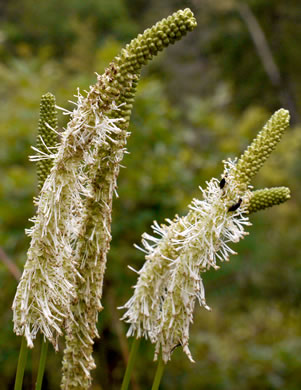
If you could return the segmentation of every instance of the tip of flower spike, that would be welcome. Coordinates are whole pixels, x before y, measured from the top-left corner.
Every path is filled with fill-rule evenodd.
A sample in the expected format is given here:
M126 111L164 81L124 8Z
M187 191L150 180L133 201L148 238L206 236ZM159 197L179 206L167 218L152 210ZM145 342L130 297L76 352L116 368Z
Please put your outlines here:
M281 204L290 199L291 196L289 187L276 187L272 188L267 188L258 190L253 192L249 202L248 209L249 214L277 205Z
M42 95L41 99L42 101L47 100L47 101L52 100L54 103L55 101L55 97L51 92L47 92L47 93Z
M143 34L139 34L138 37L132 40L121 53L120 57L118 57L118 61L120 69L120 81L126 79L128 73L139 72L143 65L144 65L166 47L180 39L189 31L191 31L196 27L197 23L191 10L189 8L177 11L165 19L163 19L150 28L145 30Z
M38 157L33 159L37 161L38 188L41 189L53 165L53 161L50 157L55 151L57 140L57 136L56 132L57 126L57 121L56 100L54 95L49 92L41 96L40 109L40 116L38 130L37 143L37 147Z
M114 99L120 107L120 112L115 112L111 113L112 117L118 117L123 119L122 128L127 128L129 123L136 89L142 67L152 60L152 58L165 48L179 40L188 32L193 30L196 27L197 23L191 10L187 8L186 9L178 11L160 21L140 34L129 43L111 63L105 72L110 86L102 91L104 97L114 91Z
M288 110L280 109L276 111L258 134L251 144L241 156L237 163L236 169L237 173L236 176L239 182L246 185L249 185L252 178L259 170L275 148L282 136L287 127L288 129L290 117Z

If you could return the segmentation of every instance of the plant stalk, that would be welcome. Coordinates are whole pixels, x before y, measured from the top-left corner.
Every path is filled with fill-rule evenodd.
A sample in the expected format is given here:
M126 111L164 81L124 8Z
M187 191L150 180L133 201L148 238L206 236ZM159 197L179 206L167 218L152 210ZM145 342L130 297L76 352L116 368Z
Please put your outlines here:
M45 368L47 354L48 348L48 344L49 344L47 340L45 342L43 339L42 344L40 357L39 366L36 384L35 390L41 390L42 386L42 384Z
M165 366L165 362L164 364L162 357L162 354L160 354L158 362L157 369L155 375L154 382L153 380L152 390L158 390L159 388L160 383L162 378Z
M121 390L127 390L130 381L131 375L134 365L136 359L137 353L140 343L141 339L134 339L132 344L128 362L127 365L126 371L124 376L121 388Z
M26 340L26 339L23 335L22 340L19 355L17 370L16 375L14 390L22 390L23 378L26 364L27 360L28 350Z

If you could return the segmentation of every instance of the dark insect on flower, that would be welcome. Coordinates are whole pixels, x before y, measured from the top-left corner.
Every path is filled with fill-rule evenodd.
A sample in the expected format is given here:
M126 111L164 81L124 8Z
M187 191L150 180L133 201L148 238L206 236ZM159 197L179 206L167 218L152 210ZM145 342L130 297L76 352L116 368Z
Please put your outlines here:
M223 189L226 183L226 182L225 178L222 178L219 184L220 188Z
M241 197L238 202L233 205L229 207L228 211L231 212L236 211L240 206L242 202L242 201Z
M175 345L171 350L172 353L176 348L177 348L181 346L181 344L179 343Z

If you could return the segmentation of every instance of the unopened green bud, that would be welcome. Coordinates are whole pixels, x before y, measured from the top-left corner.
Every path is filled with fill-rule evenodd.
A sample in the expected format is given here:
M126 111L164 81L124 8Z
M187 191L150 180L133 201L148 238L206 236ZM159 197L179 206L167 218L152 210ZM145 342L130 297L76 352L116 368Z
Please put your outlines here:
M47 93L41 97L40 108L40 114L38 130L37 141L37 149L39 150L41 159L37 161L38 190L41 189L53 165L53 160L49 155L56 153L54 149L57 143L57 137L55 132L57 129L57 112L55 107L56 103L55 97L52 93Z
M134 96L141 69L146 64L155 56L166 47L180 39L189 31L193 30L197 24L193 14L191 10L187 8L176 12L166 19L163 19L150 28L146 29L143 34L140 34L134 39L121 51L120 55L115 58L105 72L111 80L117 78L119 84L115 87L120 91L119 97L115 100L117 105L125 102L127 106L121 105L119 111L113 111L110 117L126 117L126 121L120 127L125 129L128 127L132 106ZM128 101L129 94L131 95Z
M275 148L289 124L289 113L286 109L281 109L276 111L250 145L237 162L237 179L243 184L248 185L253 177L259 170Z
M249 201L248 212L249 214L283 203L289 199L290 199L290 189L287 187L275 187L273 188L267 188L254 191Z

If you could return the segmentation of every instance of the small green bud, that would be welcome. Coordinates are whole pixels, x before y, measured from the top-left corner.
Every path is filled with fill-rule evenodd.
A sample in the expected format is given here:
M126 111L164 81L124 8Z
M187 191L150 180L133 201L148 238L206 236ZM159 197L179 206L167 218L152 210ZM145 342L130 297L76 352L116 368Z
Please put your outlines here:
M287 187L275 187L273 188L268 188L257 190L253 192L249 202L248 211L249 214L265 209L272 206L281 204L290 199L290 189Z
M260 169L280 140L282 135L289 125L289 113L286 109L281 109L276 111L256 137L251 144L241 156L237 163L237 178L242 184L249 185L252 178Z
M55 96L49 92L44 95L42 95L40 105L40 115L38 129L37 144L37 148L41 153L47 155L55 153L54 147L56 146L57 142L57 138L56 133L51 129L57 130L57 112L55 107L56 103ZM38 190L41 189L53 165L53 159L49 158L47 159L42 159L37 161Z

